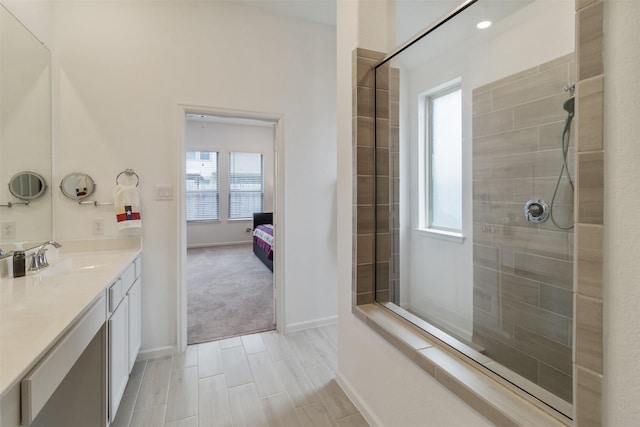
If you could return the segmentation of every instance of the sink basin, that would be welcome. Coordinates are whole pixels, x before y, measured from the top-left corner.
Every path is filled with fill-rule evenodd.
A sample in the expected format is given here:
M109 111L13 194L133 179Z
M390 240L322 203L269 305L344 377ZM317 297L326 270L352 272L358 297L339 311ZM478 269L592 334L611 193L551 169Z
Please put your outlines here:
M121 255L117 253L105 254L78 254L61 256L49 261L49 266L36 271L35 275L39 277L51 277L69 274L81 273L88 271L94 271L109 265Z

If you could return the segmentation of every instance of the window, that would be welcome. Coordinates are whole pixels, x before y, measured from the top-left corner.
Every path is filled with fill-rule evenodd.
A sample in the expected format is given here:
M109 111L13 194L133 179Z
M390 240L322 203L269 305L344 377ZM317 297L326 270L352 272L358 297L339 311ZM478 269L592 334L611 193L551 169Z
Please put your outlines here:
M426 205L424 211L426 215L424 222L425 228L448 231L460 232L462 228L462 131L461 94L460 85L455 85L431 94L425 97L426 127L426 159L425 188L427 193L424 198Z
M230 153L229 160L229 219L243 219L252 218L253 213L263 211L264 191L263 166L263 158L262 154L256 153Z
M186 217L187 221L196 221L219 220L219 190L218 167L218 157L216 152L186 151Z

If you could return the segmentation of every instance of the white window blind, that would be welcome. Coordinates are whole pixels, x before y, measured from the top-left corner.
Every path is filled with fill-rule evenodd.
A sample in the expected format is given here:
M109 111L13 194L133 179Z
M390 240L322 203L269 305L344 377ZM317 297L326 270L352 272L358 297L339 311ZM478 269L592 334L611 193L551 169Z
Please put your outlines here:
M263 154L256 153L230 153L229 160L229 219L252 218L254 212L263 212L264 192L263 161Z
M219 188L218 157L217 152L186 151L186 215L187 221L196 221L219 220Z

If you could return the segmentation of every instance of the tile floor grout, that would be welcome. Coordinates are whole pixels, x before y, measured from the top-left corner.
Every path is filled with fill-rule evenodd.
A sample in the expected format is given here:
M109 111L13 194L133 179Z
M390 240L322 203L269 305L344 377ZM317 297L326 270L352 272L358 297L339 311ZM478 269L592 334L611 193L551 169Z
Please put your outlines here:
M162 358L136 362L118 413L112 427L191 427L318 426L360 427L369 425L337 384L333 366L337 366L337 328L335 324L305 330L288 335L281 335L274 331L270 331L230 338L210 343L194 344L181 354ZM162 361L170 359L168 371L161 366ZM138 408L141 393L146 393L145 400ZM204 377L199 377L204 366L208 366ZM195 375L187 375L190 368L195 368ZM154 369L149 371L149 365L155 363ZM157 402L153 398L162 395Z

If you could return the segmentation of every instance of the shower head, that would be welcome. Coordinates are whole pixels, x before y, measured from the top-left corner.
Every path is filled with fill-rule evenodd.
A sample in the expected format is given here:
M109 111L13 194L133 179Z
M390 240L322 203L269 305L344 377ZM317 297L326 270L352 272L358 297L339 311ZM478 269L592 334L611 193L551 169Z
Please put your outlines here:
M573 116L574 115L574 111L575 103L573 95L571 98L564 102L563 106L564 110L568 112L570 116Z

